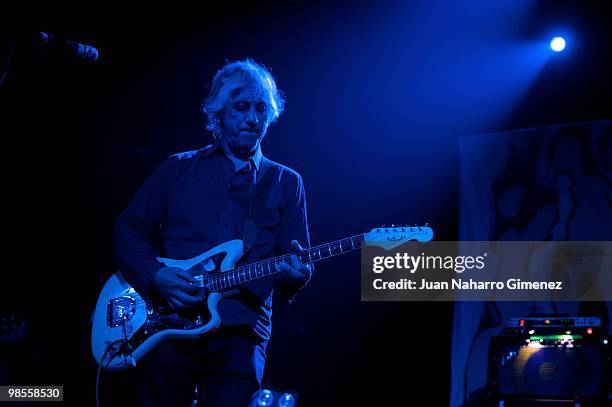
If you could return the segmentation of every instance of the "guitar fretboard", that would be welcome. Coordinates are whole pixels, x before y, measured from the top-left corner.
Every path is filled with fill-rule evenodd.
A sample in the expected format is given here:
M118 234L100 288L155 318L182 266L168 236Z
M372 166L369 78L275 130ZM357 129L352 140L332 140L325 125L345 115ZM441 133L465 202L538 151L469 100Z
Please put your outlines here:
M214 292L234 287L247 282L267 277L278 273L277 265L284 262L291 264L291 254L281 256L243 266L207 277L199 276L200 286L205 288L209 291ZM324 244L306 249L296 254L302 263L308 264L355 250L361 248L361 244L364 240L364 234L360 234L355 236Z

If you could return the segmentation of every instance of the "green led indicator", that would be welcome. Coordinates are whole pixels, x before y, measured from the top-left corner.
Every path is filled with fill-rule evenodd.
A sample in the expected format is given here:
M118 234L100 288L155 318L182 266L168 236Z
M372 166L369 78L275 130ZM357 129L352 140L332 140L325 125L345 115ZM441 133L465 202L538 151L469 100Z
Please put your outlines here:
M549 340L568 340L581 339L583 335L535 335L528 338L532 341Z

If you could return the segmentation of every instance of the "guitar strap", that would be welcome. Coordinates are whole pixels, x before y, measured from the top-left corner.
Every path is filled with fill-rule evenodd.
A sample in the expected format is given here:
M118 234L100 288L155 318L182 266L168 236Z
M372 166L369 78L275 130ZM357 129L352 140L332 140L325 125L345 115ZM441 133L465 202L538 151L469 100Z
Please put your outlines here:
M275 180L274 171L271 170L272 166L267 159L263 156L260 166L260 173L255 185L250 188L254 190L251 195L248 213L243 232L243 243L245 253L248 253L252 248L257 236L257 228L256 223L263 211L272 186Z

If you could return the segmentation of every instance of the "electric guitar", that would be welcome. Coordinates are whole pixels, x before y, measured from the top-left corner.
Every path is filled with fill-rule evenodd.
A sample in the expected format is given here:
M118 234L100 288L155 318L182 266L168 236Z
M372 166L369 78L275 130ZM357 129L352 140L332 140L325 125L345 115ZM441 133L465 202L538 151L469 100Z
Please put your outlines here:
M185 311L173 310L153 298L144 298L126 281L121 272L117 272L108 279L100 294L94 311L91 343L94 358L101 367L108 370L121 370L135 365L139 359L161 341L172 338L195 338L221 326L221 319L217 310L218 303L225 297L236 293L236 288L245 283L277 274L276 265L282 262L290 262L290 254L234 268L244 253L242 240L236 239L223 243L192 259L178 260L158 258L159 262L169 267L177 267L187 271L198 281L199 289L203 299L201 305ZM311 263L358 249L364 244L377 245L390 249L410 240L425 242L433 238L433 230L427 226L419 227L404 227L376 228L366 233L305 249L296 254L304 264Z

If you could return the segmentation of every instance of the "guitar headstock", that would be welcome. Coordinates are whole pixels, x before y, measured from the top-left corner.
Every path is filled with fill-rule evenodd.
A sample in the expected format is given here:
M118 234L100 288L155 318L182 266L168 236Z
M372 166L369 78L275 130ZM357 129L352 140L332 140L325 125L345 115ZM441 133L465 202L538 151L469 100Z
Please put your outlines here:
M388 250L398 246L408 241L413 240L421 242L426 242L432 240L434 232L426 223L424 226L417 226L399 225L384 226L372 229L371 231L365 234L364 242L368 245L376 245L381 246Z

